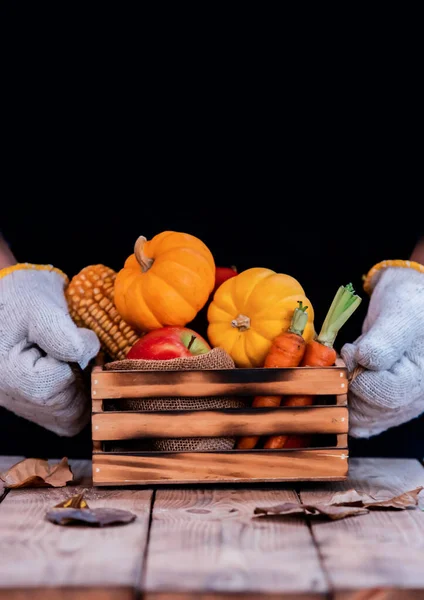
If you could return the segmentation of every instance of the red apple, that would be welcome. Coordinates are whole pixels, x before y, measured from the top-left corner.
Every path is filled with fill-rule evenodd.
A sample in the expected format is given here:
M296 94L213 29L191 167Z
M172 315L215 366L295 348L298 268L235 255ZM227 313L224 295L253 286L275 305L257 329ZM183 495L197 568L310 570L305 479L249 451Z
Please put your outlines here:
M223 282L237 275L238 273L236 267L232 266L233 267L216 267L215 281L215 285L214 289L212 293L214 293Z
M156 329L149 332L139 339L128 352L126 358L130 359L167 360L180 357L190 357L209 352L212 348L204 338L191 329L185 327L169 326Z

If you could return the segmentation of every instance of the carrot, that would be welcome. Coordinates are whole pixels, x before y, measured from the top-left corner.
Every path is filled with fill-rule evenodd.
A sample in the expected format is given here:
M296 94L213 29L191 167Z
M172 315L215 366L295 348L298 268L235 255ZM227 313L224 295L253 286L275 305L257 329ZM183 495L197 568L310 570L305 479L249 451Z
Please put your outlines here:
M290 326L288 330L280 334L274 339L265 359L264 367L269 368L285 368L298 366L303 357L306 347L306 343L302 335L308 320L308 316L306 310L309 307L303 305L301 301L298 301L299 306L294 311ZM258 396L253 399L252 407L264 407L279 406L281 401L281 396ZM258 441L260 436L246 436L239 439L236 446L237 449L251 449L255 447Z
M353 287L350 283L339 288L328 311L320 332L316 339L309 342L306 346L302 360L299 366L320 367L333 366L337 358L337 354L334 348L334 343L339 330L358 307L362 300L355 292ZM264 444L264 448L271 449L276 449L286 447L302 447L303 444L293 446L294 440L290 438L299 436L281 436L270 436ZM287 396L283 401L283 406L305 406L313 404L314 395L298 395L296 396Z

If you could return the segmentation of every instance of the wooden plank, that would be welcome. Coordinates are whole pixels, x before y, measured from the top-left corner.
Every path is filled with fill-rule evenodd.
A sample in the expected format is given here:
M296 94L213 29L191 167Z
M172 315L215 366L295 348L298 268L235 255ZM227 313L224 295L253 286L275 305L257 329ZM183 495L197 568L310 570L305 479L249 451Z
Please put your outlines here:
M348 395L346 394L341 394L336 396L336 404L339 406L347 406L348 404Z
M48 488L11 490L0 506L0 589L37 590L58 587L66 593L67 588L75 589L98 588L99 592L111 588L122 589L124 593L139 586L147 537L152 494L151 490L97 490L89 487L85 496L90 507L113 507L131 511L138 516L134 522L121 527L100 528L60 527L45 520L46 511L58 503L79 492L85 487L71 485L64 488ZM71 461L71 466L79 482L90 483L91 461Z
M138 599L136 592L130 588L71 588L57 587L51 588L45 587L41 587L36 589L32 588L10 589L0 589L0 600L134 600Z
M409 590L405 589L373 588L370 590L349 591L334 594L334 598L337 600L424 600L424 589Z
M338 434L337 437L337 442L336 447L339 448L348 448L348 435L347 433L345 434Z
M352 600L369 597L361 595L364 590L376 590L376 597L386 599L386 589L390 593L387 598L404 598L399 594L407 590L424 590L424 511L417 509L402 511L373 511L368 514L333 522L311 523L313 533L330 581L336 592L336 600ZM389 498L424 484L424 469L418 461L403 459L351 458L348 480L341 484L323 485L318 488L304 488L300 494L302 502L328 501L337 490L355 489L379 498ZM394 590L398 595L391 595ZM377 592L382 589L380 597Z
M173 397L178 396L189 397L239 395L246 396L261 394L298 394L331 395L344 394L347 389L347 369L342 367L328 367L320 368L299 367L282 369L241 369L190 371L97 371L91 378L93 399L106 399L154 397Z
M188 410L137 413L125 412L108 412L92 415L92 432L93 440L106 441L139 438L163 438L231 436L270 434L334 434L347 432L348 412L346 407L331 406L329 407L269 408L251 409L228 409L204 411L186 411Z
M142 600L321 600L325 599L328 600L328 596L318 593L297 593L293 594L279 593L260 593L260 597L256 592L229 593L221 592L213 593L203 592L189 592L177 593L169 592L159 593L153 592L144 594L143 593ZM368 598L359 600L370 600ZM410 600L416 600L415 598Z
M103 412L103 400L92 399L92 412L94 413L98 413Z
M253 518L253 510L258 505L271 505L288 501L297 502L295 492L288 490L252 490L216 489L212 490L169 489L157 491L152 516L152 520L145 572L142 589L145 600L159 599L184 598L250 598L267 598L266 594L275 594L275 598L297 598L297 594L306 594L300 598L323 598L327 590L326 580L318 559L317 552L304 519L297 516L286 520Z
M15 464L23 459L23 457L17 456L0 456L0 474L6 471ZM0 480L0 502L3 500L7 493L7 489L4 487L4 483Z
M348 451L343 449L316 450L264 451L259 452L247 451L214 452L160 453L150 452L134 456L103 453L93 454L93 482L96 486L107 485L143 485L175 483L187 483L200 484L217 482L222 483L281 482L285 481L342 480L347 476L348 464Z

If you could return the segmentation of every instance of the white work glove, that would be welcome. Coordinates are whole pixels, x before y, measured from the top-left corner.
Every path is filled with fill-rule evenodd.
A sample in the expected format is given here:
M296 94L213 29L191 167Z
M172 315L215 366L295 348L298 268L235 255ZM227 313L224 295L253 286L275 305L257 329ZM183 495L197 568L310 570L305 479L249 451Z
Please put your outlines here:
M349 404L350 435L357 438L374 436L388 429L405 423L417 417L424 412L424 273L410 268L390 267L376 273L371 281L372 292L366 318L363 325L362 334L353 344L345 344L341 350L341 354L351 375L357 366L365 368L350 383L348 396Z
M0 270L0 405L14 413L62 436L73 436L80 432L88 422L90 413L89 399L75 371L69 363L75 363L83 370L97 354L101 345L94 331L77 327L69 315L64 290L67 280L65 275L51 266L25 265Z

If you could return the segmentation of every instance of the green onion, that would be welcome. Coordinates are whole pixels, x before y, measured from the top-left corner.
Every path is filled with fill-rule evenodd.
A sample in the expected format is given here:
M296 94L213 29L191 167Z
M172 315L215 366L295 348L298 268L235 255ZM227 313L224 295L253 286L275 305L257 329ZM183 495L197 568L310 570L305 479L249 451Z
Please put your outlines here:
M302 301L298 301L299 306L294 311L291 322L288 332L300 335L302 335L307 323L308 319L308 315L306 311L309 306L303 306Z
M340 286L333 300L316 341L330 347L333 347L338 332L361 303L362 298L356 294L351 282L345 286Z

